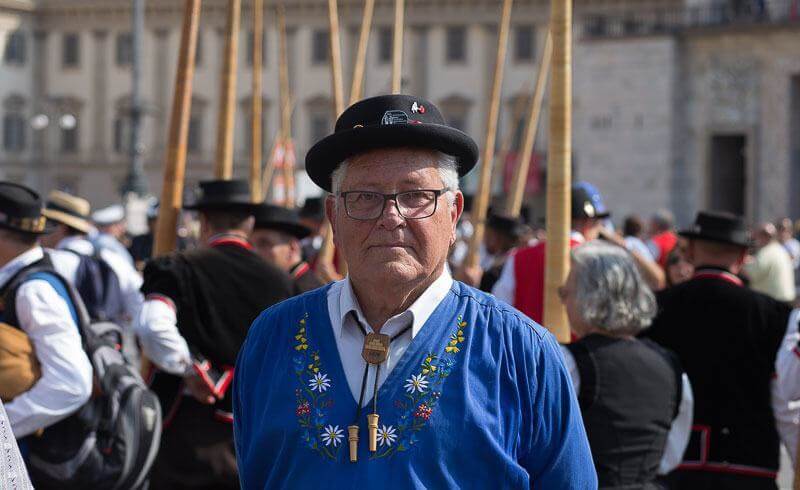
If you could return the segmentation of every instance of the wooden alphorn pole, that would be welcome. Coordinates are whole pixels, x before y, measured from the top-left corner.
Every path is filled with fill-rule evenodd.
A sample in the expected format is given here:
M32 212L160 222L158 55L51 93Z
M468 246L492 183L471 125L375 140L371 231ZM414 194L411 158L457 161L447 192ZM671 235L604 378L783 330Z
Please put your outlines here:
M281 124L280 131L284 152L283 171L285 194L284 199L286 206L291 208L295 207L294 186L294 149L292 141L291 114L291 97L289 83L288 56L286 38L285 15L283 6L279 10L279 46L280 50L279 63L279 83Z
M557 290L565 282L569 268L569 239L571 219L570 205L571 201L571 100L572 82L571 78L572 8L571 0L551 0L551 32L553 44L551 85L549 103L550 110L548 156L546 221L547 236L545 282L544 325L554 333L560 342L568 342L570 338L568 322L565 311L558 297Z
M392 79L392 94L400 94L402 90L402 68L403 46L404 20L404 0L395 0L394 24L393 37Z
M365 0L358 46L354 68L349 101L350 106L362 98L363 90L363 82L364 78L366 57L374 8L374 0Z
M334 119L338 117L344 110L344 100L342 75L341 52L339 26L337 0L328 0L329 13L330 37L330 62L333 100Z
M185 0L183 23L170 122L163 183L154 241L154 257L174 251L177 237L176 232L178 215L182 207L182 203L191 102L192 85L195 63L195 56L200 9L200 0Z
M551 61L552 49L552 38L548 30L535 88L530 105L530 111L525 130L522 149L519 155L519 159L515 167L511 185L511 191L506 202L505 214L512 217L516 217L520 214L531 158L533 151L540 113Z
M501 20L498 33L498 45L496 62L489 109L486 124L487 130L481 165L481 170L476 198L474 202L471 214L474 230L471 238L465 263L469 267L475 267L479 265L479 252L485 229L485 222L491 189L490 188L491 172L493 165L499 108L511 12L514 0L504 0L503 4Z
M251 199L255 202L262 202L261 176L262 154L262 139L263 135L262 122L262 70L263 28L263 0L253 0L253 51L252 72L251 147L250 164L250 181Z
M215 165L215 178L220 179L231 179L233 175L233 146L237 64L238 40L240 25L240 16L241 0L228 0L228 14L226 28L226 40L220 90L220 106L218 116L216 156Z

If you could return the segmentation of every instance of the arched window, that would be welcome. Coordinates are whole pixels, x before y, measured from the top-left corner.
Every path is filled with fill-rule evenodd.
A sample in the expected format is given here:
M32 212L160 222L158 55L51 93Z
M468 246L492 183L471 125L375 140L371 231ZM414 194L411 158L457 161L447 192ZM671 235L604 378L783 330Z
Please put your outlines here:
M3 107L4 113L2 118L3 148L6 152L23 152L26 146L27 136L27 123L24 111L25 109L25 101L23 97L19 95L11 95L4 100Z

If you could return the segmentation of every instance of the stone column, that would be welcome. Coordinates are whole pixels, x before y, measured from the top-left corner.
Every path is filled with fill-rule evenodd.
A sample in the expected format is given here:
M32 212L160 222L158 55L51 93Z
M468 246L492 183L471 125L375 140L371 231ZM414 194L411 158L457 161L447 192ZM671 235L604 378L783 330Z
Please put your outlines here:
M92 125L90 131L93 136L92 149L92 158L98 163L106 160L108 156L108 145L107 138L110 118L109 113L114 107L109 108L108 99L108 30L93 30L92 35L95 46L95 54L92 78Z

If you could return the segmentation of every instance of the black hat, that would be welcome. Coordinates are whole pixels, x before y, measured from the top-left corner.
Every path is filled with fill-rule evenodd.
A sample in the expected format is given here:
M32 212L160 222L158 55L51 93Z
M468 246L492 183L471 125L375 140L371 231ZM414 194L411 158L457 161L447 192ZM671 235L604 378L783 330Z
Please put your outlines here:
M322 220L325 218L324 199L321 197L308 197L299 212L299 216L303 218L309 218L318 220Z
M184 209L190 210L211 211L227 211L231 212L240 211L248 211L252 212L257 205L252 203L248 182L241 180L211 180L200 182L195 202L189 205L185 205Z
M706 211L701 211L697 215L694 225L691 229L680 231L679 235L687 238L718 242L745 247L750 246L750 239L744 219L740 216L728 212Z
M278 206L269 204L262 204L255 209L255 229L271 229L287 233L299 239L303 239L311 234L312 230L299 222L299 216L297 211Z
M478 158L478 146L467 134L447 125L440 111L430 102L421 98L407 95L383 95L359 101L345 110L337 120L334 133L317 142L306 154L306 170L311 179L322 188L330 192L332 188L331 173L347 158L371 150L396 147L418 147L437 150L457 158L458 176L463 176L473 168Z
M45 232L46 219L42 214L42 202L40 196L32 190L21 185L8 182L0 182L0 228L31 234L41 234Z
M523 225L520 219L493 213L488 216L486 223L487 228L490 228L512 238L517 238L523 233Z
M572 185L571 198L571 213L573 219L580 218L591 218L604 219L610 216L610 213L606 207L599 191L596 187L587 182L577 182Z

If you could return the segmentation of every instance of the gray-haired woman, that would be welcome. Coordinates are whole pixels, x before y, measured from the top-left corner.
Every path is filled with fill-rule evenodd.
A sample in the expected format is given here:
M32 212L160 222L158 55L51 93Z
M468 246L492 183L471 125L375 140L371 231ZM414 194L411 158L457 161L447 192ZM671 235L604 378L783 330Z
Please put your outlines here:
M624 249L601 241L593 241L573 249L571 270L566 282L558 291L568 314L572 330L581 339L564 347L565 360L577 392L601 488L647 489L660 487L657 481L658 475L669 472L681 461L690 433L693 403L688 380L674 355L649 341L636 339L637 334L649 326L657 308L653 293L644 282L633 261Z

